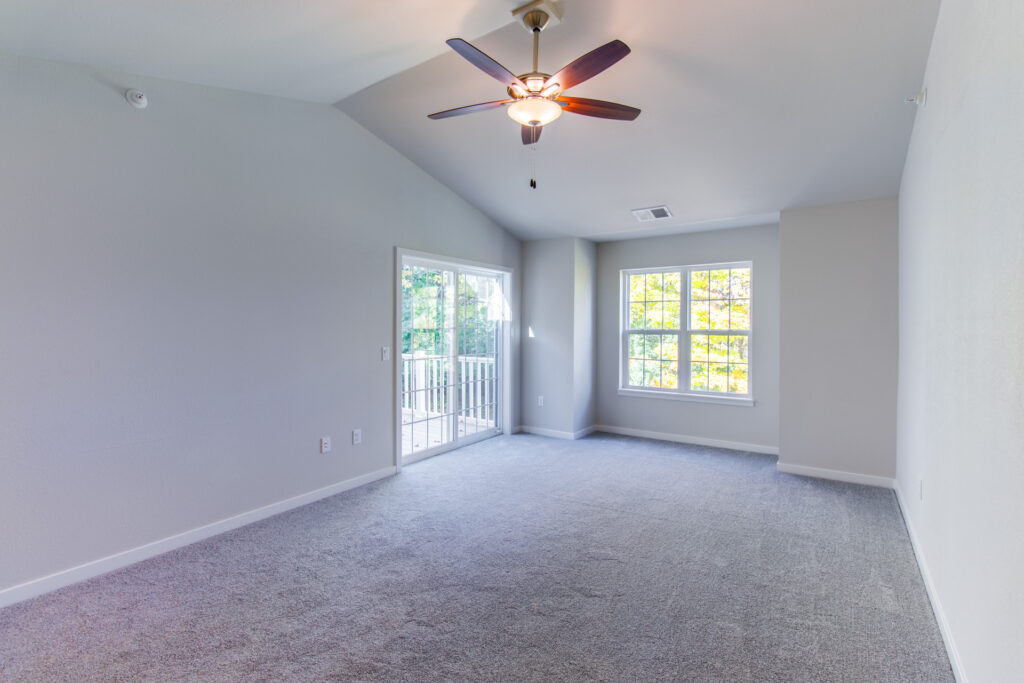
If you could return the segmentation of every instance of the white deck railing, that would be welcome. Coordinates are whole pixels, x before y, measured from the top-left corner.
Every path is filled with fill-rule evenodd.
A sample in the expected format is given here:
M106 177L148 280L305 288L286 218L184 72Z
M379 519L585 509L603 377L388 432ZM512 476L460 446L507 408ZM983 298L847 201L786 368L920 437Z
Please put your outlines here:
M458 410L463 411L477 410L476 417L493 421L497 387L494 357L460 355L457 359L457 374L452 374L452 359L448 356L434 356L410 354L402 354L401 405L403 412L412 411L414 420L452 412L456 407L450 404L451 399L449 394L453 386L458 395Z

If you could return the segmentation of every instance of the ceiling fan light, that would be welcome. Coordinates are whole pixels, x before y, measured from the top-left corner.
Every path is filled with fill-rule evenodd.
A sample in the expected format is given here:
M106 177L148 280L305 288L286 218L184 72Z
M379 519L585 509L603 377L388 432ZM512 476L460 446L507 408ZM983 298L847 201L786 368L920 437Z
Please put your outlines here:
M541 97L551 97L555 95L561 91L561 87L559 83L552 83L548 85L539 93Z
M529 95L528 91L521 86L517 83L513 83L509 88L513 96L517 98L521 98L525 97Z
M526 77L525 82L528 90L532 93L538 93L543 88L545 79L543 77L535 76L533 77Z
M512 103L508 108L508 113L511 118L522 125L533 126L544 126L556 119L562 114L562 107L552 100L536 96L531 96Z

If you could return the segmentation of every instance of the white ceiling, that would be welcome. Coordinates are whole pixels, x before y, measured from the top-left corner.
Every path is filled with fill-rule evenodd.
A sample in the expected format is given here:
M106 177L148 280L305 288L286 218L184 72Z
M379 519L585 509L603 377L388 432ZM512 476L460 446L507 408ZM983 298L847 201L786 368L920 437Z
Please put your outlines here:
M545 129L536 151L538 190L529 189L531 152L521 144L519 128L502 109L437 121L426 119L427 113L504 97L503 87L451 51L405 71L339 102L339 107L501 224L524 238L576 235L598 240L763 222L782 209L895 195L898 189L915 111L902 100L920 89L939 0L646 0L566 0L564 21L541 35L541 70L551 73L578 56L616 37L632 47L632 54L568 94L630 104L644 110L635 122L610 121L566 114ZM472 42L517 74L531 69L531 37L521 26L510 25ZM638 224L629 210L667 203L675 217L663 224Z
M530 36L508 13L518 0L116 0L6 0L0 4L0 52L86 64L100 68L325 103L332 102L498 222L524 238L573 235L602 239L764 222L787 208L896 194L915 112L901 101L919 88L940 0L564 0L565 20L541 35L541 70L551 72L614 37L626 41L634 54L568 94L617 101L644 109L636 122L607 121L567 114L546 129L536 151L538 190L529 189L531 152L521 144L518 127L500 110L439 121L427 120L428 112L504 97L503 87L447 49L445 38L465 37L517 73L530 70ZM665 224L636 224L629 210L666 203L676 216Z
M0 4L0 52L90 65L101 68L328 104L448 50L443 40L452 35L480 36L510 22L510 10L521 3L511 0L289 0L3 0Z

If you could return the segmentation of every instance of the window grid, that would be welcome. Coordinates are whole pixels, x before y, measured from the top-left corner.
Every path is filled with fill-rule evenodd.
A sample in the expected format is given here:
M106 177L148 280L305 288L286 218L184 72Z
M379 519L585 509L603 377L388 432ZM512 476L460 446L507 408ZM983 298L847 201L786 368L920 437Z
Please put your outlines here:
M750 398L751 275L752 267L750 261L659 269L622 271L623 302L621 387L626 388L737 398Z

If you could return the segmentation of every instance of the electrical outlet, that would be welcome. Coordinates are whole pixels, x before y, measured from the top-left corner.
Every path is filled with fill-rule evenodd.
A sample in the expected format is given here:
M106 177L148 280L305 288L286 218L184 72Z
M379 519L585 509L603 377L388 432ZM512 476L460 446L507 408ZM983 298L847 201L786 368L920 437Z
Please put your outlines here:
M543 407L544 405L544 396L540 395L539 394L537 401L539 407Z
M325 454L331 451L331 438L328 436L321 438L320 443L320 453Z
M388 361L390 358L390 346L381 346L381 361Z
M352 444L357 445L361 444L362 438L362 434L361 429L354 429L352 432Z

